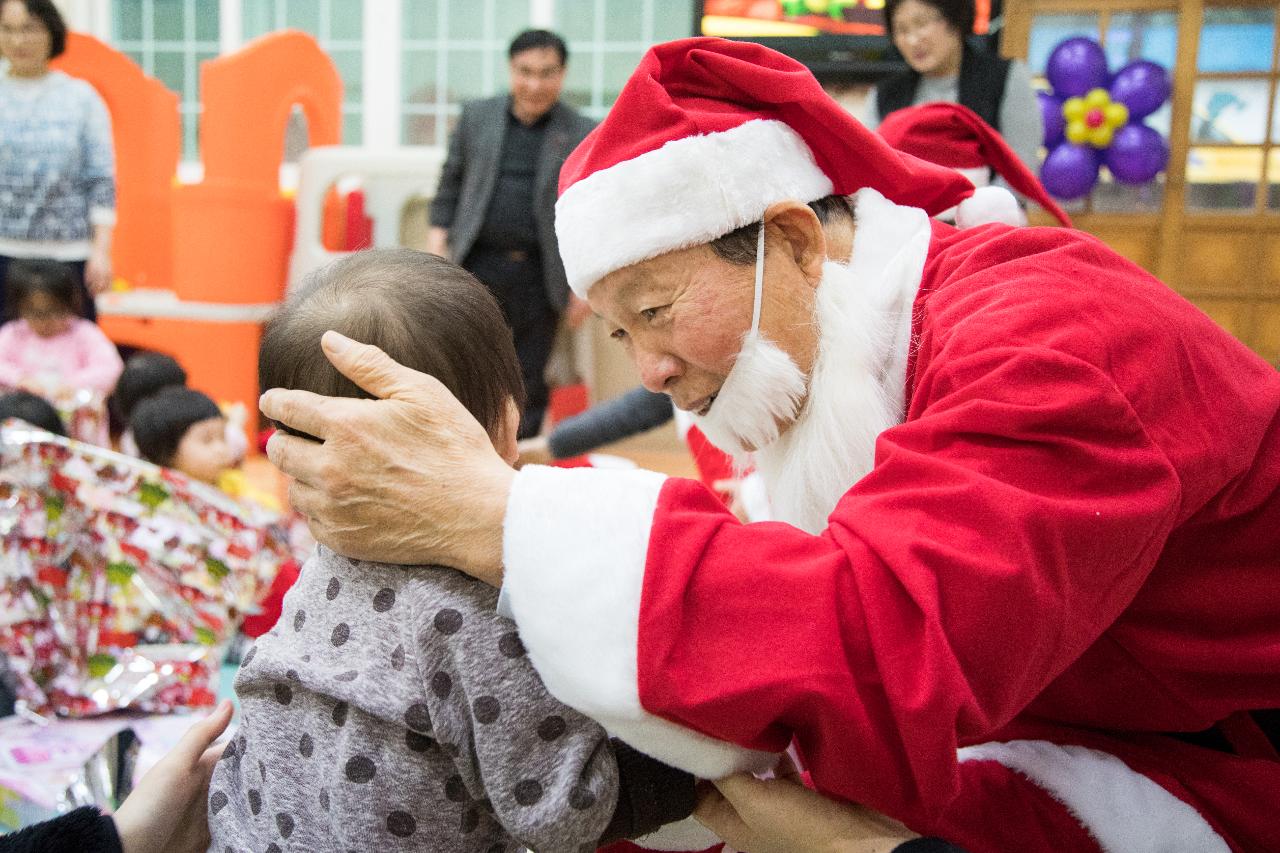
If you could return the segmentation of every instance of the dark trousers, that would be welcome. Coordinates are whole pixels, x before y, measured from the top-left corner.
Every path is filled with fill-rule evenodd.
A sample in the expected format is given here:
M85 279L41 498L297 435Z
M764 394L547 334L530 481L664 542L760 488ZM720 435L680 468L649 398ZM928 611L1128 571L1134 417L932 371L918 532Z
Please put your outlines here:
M93 296L89 293L85 279L86 261L81 261L62 262L72 270L78 281L81 294L81 316L96 323L97 316L96 307ZM5 319L16 319L16 313L11 317L7 315L8 310L7 275L9 263L15 258L0 255L0 308L6 312Z
M540 430L549 398L549 391L544 375L556 334L558 315L546 297L541 260L536 253L477 247L470 251L462 265L488 287L497 300L511 329L526 391L526 405L521 417L518 438L536 435Z

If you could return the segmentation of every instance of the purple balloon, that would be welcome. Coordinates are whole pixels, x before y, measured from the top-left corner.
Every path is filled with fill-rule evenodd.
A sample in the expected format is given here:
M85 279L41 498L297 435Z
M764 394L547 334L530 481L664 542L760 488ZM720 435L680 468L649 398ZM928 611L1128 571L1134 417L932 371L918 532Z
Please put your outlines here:
M1051 53L1046 66L1046 76L1056 96L1063 99L1083 95L1092 89L1106 86L1108 78L1106 55L1096 40L1084 37L1074 37L1059 43Z
M1142 184L1150 181L1167 166L1170 154L1167 142L1158 132L1145 125L1139 123L1126 125L1115 134L1111 145L1105 154L1105 162L1115 179L1125 184Z
M1158 64L1145 60L1137 60L1123 67L1114 77L1110 89L1112 100L1124 103L1128 107L1131 121L1137 121L1157 111L1171 94L1171 81L1167 70Z
M1051 149L1063 141L1066 123L1062 113L1063 101L1059 98L1044 92L1038 92L1038 97L1043 119L1044 134L1043 143L1045 147Z
M1099 160L1096 150L1090 147L1068 143L1063 143L1050 151L1041 169L1041 180L1046 190L1057 199L1070 200L1085 196L1090 192L1098 178Z

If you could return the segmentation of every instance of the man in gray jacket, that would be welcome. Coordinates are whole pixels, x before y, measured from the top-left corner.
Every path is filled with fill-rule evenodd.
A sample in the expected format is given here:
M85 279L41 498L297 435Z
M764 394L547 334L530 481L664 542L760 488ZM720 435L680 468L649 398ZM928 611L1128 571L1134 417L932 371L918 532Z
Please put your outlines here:
M549 393L543 374L553 343L559 317L566 307L569 293L553 227L559 167L595 124L559 100L565 76L568 49L559 35L543 30L529 30L515 37L509 48L511 93L466 104L452 138L437 193L431 205L430 251L451 258L477 276L494 293L512 329L528 399L519 430L522 438L539 432Z

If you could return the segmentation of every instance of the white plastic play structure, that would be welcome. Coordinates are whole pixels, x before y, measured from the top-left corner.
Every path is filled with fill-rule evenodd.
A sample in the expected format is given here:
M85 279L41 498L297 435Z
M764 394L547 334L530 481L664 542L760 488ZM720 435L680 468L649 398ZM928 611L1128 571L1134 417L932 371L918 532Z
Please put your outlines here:
M296 207L295 238L289 273L289 290L311 271L348 252L325 247L324 235L325 197L334 188L346 199L362 198L364 215L372 220L372 247L401 246L405 216L414 206L428 202L434 196L444 159L444 151L436 147L367 148L342 146L326 146L309 149L300 159Z

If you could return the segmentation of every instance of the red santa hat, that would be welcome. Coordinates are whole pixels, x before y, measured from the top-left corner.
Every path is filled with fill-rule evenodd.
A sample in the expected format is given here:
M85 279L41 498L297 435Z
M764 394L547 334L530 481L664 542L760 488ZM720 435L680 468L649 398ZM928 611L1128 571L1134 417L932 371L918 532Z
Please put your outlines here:
M990 168L1003 178L1014 190L1043 207L1068 228L1072 225L1068 215L1051 199L1038 179L1009 147L1000 134L970 109L958 104L938 102L905 108L889 114L878 128L880 133L895 149L940 165L958 169ZM1002 221L1017 225L1005 217L1007 201L990 194L979 194L963 204L957 216L957 222Z
M935 214L955 206L975 190L961 174L896 151L829 97L803 64L757 44L697 37L657 45L646 53L604 121L573 151L561 171L555 230L570 285L578 296L611 271L672 251L702 244L760 219L770 205L789 198L807 203L832 194L848 195L870 186L891 201Z

